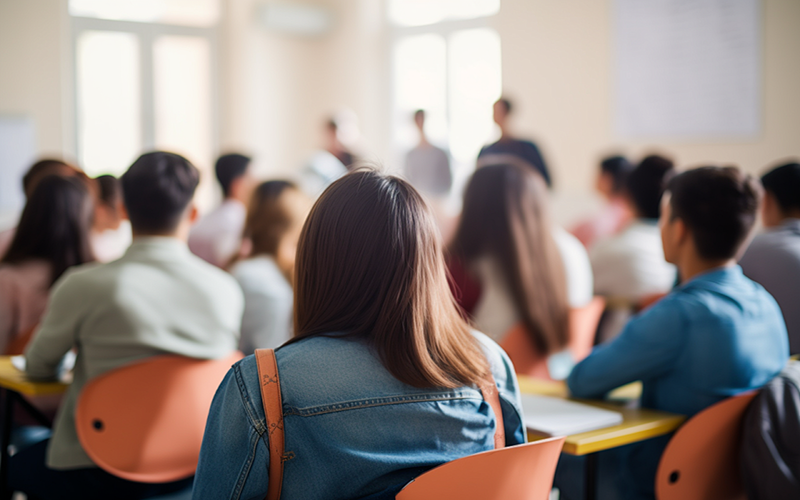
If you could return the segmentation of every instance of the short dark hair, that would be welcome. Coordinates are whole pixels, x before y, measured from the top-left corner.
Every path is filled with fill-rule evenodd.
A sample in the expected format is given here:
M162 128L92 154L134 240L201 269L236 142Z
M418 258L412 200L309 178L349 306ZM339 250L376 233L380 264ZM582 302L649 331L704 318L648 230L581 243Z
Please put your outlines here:
M192 199L199 180L199 172L187 159L177 154L164 152L153 152L144 154L138 158L121 178L123 197L133 231L156 233L174 231L180 222L181 217Z
M782 211L787 212L794 210L800 210L800 163L792 162L777 167L764 174L761 178L761 182L765 190L773 195Z
M87 185L91 185L88 177L82 170L59 159L47 158L38 161L31 166L22 178L23 190L27 198L30 197L39 182L43 179L52 175L56 175L68 177L73 176L82 178L82 180L87 181Z
M215 165L215 170L216 176L222 188L225 197L229 196L232 183L238 178L245 174L251 162L251 158L241 154L227 154L219 157Z
M510 114L513 108L512 102L508 98L504 97L500 97L502 98L498 99L497 103L500 103L503 107L506 114Z
M690 170L674 177L670 182L667 190L671 193L670 205L672 212L672 219L680 218L691 232L699 255L708 260L727 259L734 257L747 238L755 223L762 192L757 182L753 177L743 173L736 167L719 167L709 166Z
M122 197L122 191L119 179L118 179L112 175L102 175L95 178L94 179L98 187L98 197L100 202L110 207L115 208L117 203Z
M627 193L641 217L648 219L657 219L660 214L660 201L667 183L674 174L674 165L672 161L662 156L656 155L650 155L643 159L636 168L629 173L625 185Z
M611 176L612 180L612 189L614 193L618 193L624 190L627 178L634 167L624 156L613 156L605 158L601 161L600 166L602 172Z

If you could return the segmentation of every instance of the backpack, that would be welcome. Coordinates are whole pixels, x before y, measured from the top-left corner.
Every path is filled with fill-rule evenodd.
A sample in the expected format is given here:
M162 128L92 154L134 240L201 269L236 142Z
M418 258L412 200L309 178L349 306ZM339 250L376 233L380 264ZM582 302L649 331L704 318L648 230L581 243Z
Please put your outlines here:
M761 500L800 499L800 361L791 360L781 373L761 389L760 393L756 396L745 414L740 455L740 463L743 482L749 500Z

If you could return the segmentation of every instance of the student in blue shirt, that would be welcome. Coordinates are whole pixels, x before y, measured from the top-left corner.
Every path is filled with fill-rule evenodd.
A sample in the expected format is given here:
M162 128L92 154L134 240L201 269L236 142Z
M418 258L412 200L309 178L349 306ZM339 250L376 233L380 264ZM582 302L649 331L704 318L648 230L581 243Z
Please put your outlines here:
M643 381L641 406L692 416L705 408L733 395L760 387L777 375L788 360L788 345L785 324L775 300L759 285L744 276L735 259L754 226L761 193L755 180L732 167L704 167L686 172L672 179L663 200L660 223L665 259L678 267L682 284L665 298L630 321L618 338L608 344L597 347L590 356L576 366L568 380L569 389L575 397L598 398L615 388L637 380ZM662 436L628 447L624 452L620 487L624 493L623 498L654 498L654 474L669 436Z

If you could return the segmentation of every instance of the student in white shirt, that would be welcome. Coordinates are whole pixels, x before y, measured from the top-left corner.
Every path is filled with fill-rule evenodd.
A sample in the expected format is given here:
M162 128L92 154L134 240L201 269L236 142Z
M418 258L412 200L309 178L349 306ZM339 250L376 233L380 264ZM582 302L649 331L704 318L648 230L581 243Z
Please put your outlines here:
M43 321L25 352L27 374L33 378L51 378L56 375L63 356L73 348L77 350L73 379L55 421L52 438L19 451L10 462L9 477L11 488L37 499L144 498L191 486L191 480L162 484L146 484L121 479L98 468L81 447L75 426L75 410L79 395L88 381L118 367L153 356L173 354L202 359L217 359L228 355L237 348L243 304L242 292L234 279L227 273L208 264L190 253L185 243L196 211L191 201L199 180L199 172L183 157L171 153L156 152L142 155L121 178L124 200L132 224L134 241L123 257L111 263L82 266L68 272L55 284Z
M604 341L616 336L639 304L653 297L668 293L676 283L677 269L664 259L658 220L660 212L660 201L666 185L675 172L672 161L661 156L651 155L642 160L636 168L628 175L624 195L634 218L623 231L598 243L589 251L594 275L595 294L606 297L609 305L608 313L600 327L599 338Z
M215 166L215 173L223 191L224 199L221 205L200 219L191 230L188 242L190 250L196 255L210 263L222 268L226 268L239 249L247 211L247 204L252 191L253 179L250 173L251 158L240 154L225 154L218 159Z
M500 343L517 323L522 323L536 349L544 356L564 350L569 341L568 318L570 308L585 306L592 298L591 269L585 251L579 241L564 231L552 226L548 212L546 183L534 169L514 163L498 163L484 166L476 170L465 191L463 213L454 239L450 246L450 267L456 299L464 312L471 315L477 328Z
M92 248L96 258L100 262L109 262L122 256L130 244L132 239L130 223L129 223L122 198L122 192L119 179L111 175L102 175L95 178L98 190L98 198L96 204L91 236Z
M262 183L255 190L251 200L244 233L244 247L249 247L248 257L234 265L231 271L244 291L245 304L239 349L247 355L253 353L256 348L275 348L290 339L293 308L293 291L291 283L298 238L310 206L310 199L293 184L286 181L274 180Z

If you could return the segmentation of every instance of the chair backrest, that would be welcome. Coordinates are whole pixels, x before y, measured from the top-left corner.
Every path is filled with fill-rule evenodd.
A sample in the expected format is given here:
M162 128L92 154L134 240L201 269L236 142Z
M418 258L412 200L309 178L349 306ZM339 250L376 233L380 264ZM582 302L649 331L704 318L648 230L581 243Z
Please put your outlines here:
M556 465L565 440L565 437L555 437L526 444L489 451L461 458L441 465L421 475L408 485L396 496L396 500L438 500L448 498L457 498L461 500L547 500L551 491Z
M691 418L677 431L668 444L661 458L656 476L655 488L657 500L699 500L713 498L729 500L746 498L740 478L738 453L743 419L746 409L757 393L753 391L729 398L706 409Z
M175 481L193 475L196 468L206 421L211 402L218 386L232 364L242 358L243 354L237 351L223 359L213 360L201 360L171 355L153 357L127 365L92 379L81 392L76 411L76 426L79 439L85 451L98 466L116 476L133 481L155 483Z
M508 353L517 373L544 379L552 379L548 370L546 357L541 355L532 343L522 324L516 324L506 335L500 343L501 347ZM570 341L568 347L577 363L588 355L593 348L596 329L605 306L605 299L596 296L589 304L581 308L574 308L570 310L569 322L570 326Z

